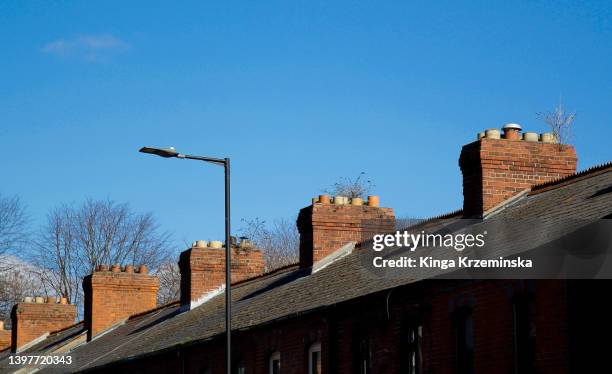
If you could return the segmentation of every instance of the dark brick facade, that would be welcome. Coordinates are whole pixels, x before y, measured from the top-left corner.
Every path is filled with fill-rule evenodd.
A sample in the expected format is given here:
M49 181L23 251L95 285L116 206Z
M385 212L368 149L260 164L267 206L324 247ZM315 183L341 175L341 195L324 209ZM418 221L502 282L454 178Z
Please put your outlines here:
M473 315L473 373L502 373L513 374L517 372L516 341L516 302L527 296L534 302L533 314L535 337L533 373L569 373L568 320L566 314L568 282L555 280L526 281L522 280L452 281L432 280L372 295L298 317L281 321L252 330L234 333L234 366L244 365L247 374L267 374L270 354L279 351L283 374L308 373L308 349L314 343L321 343L322 373L359 373L363 343L368 347L371 373L394 373L409 372L407 333L410 326L418 325L422 327L420 373L457 373L457 333L455 316L458 311L466 310ZM224 348L222 336L215 340L187 345L174 350L111 365L100 369L140 373L163 371L193 373L224 373Z

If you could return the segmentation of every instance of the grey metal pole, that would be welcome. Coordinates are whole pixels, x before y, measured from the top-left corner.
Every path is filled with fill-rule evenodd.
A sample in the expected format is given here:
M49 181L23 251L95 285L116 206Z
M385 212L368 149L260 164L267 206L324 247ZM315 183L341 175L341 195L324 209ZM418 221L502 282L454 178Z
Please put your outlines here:
M225 314L226 340L226 373L231 374L231 295L231 238L230 215L230 158L224 158L225 176L225 231L226 253L226 290L225 294L226 298L225 302L226 316Z

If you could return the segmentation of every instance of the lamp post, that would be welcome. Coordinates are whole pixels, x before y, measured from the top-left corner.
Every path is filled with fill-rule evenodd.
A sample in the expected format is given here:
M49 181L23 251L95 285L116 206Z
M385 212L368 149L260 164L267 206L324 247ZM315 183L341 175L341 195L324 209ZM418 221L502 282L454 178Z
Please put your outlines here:
M166 158L173 158L197 160L219 165L224 167L225 177L225 248L226 254L225 259L226 263L225 276L226 285L225 294L225 319L226 341L226 373L231 374L231 265L230 209L230 158L223 158L225 159L188 155L179 153L173 147L164 149L160 148L142 147L139 152L157 155Z

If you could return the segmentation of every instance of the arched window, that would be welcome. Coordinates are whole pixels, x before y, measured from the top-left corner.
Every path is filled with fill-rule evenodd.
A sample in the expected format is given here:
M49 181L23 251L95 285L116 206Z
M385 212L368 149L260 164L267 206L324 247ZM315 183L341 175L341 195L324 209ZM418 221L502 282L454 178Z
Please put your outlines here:
M322 374L321 363L321 344L318 342L311 345L308 352L309 371L307 372L310 374Z
M278 352L275 352L270 355L269 364L269 374L280 374L280 352L276 351Z

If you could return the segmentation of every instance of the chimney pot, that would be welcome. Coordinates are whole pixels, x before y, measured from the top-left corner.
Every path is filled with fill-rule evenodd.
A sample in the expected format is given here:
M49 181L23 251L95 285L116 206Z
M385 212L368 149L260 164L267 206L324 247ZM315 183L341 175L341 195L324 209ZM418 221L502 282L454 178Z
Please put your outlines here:
M364 205L363 204L363 199L358 197L355 197L351 199L351 205L360 206Z
M485 137L489 139L500 139L500 132L498 129L492 128L493 129L489 129L485 130Z
M538 142L538 134L534 132L525 132L523 136L524 140L530 142Z
M219 249L223 248L223 243L220 241L211 241L209 244L210 248Z
M346 205L348 198L343 196L337 196L335 197L334 198L334 204L337 205Z
M379 207L380 205L380 200L379 196L373 195L369 196L368 197L368 206L375 207Z
M113 266L112 264L111 271L114 272L121 272L121 268L120 265L116 264L114 264Z
M513 123L509 123L505 125L502 128L504 132L504 138L510 140L520 140L521 136L520 132L522 129L520 125L518 124Z
M41 304L39 303L44 303L44 298L39 296L35 297L35 302Z
M542 133L540 136L541 142L546 143L556 143L556 140L553 133Z
M319 203L325 204L329 204L330 202L330 196L326 194L322 194L324 195L319 195Z
M57 302L57 298L53 297L47 297L46 303L47 302L49 304L55 304Z
M139 267L139 271L137 271L141 274L148 274L148 267L146 265L142 264Z
M101 272L105 272L109 270L109 269L108 265L103 264L101 265L100 266L100 270Z
M32 297L26 296L28 297L24 297L23 301L26 303L32 303Z
M126 265L125 268L125 272L128 273L134 273L134 269L133 265Z
M68 304L68 299L65 297L61 297L60 302L60 304L64 305Z
M200 248L204 248L208 246L208 242L204 240L198 240L197 242L196 240L194 247Z

